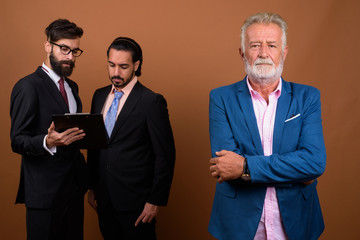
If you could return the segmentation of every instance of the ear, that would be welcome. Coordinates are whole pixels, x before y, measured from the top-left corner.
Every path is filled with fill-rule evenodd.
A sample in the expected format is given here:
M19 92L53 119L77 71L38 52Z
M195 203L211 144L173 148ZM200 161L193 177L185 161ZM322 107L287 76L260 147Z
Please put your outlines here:
M50 54L52 50L52 46L50 42L49 41L45 41L44 46L46 53Z
M244 53L241 47L239 49L239 53L242 59L243 61L244 59Z
M288 46L286 46L283 52L283 60L285 60L288 52Z
M134 72L136 72L137 71L140 64L140 60L139 60L135 62L134 67Z

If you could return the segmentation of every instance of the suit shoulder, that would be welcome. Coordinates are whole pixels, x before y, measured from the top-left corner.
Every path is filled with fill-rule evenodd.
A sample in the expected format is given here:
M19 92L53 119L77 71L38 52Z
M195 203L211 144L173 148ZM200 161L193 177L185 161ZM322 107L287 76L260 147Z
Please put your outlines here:
M36 105L38 100L38 91L39 87L43 84L44 79L35 72L34 72L22 78L16 82L12 90L10 98L10 111L11 113L14 107L15 106Z
M241 84L244 82L242 81L223 86L213 89L210 92L210 96L226 95L232 92L236 92Z
M288 82L291 86L293 89L298 90L316 91L320 91L317 88L312 86L298 83L290 82Z
M94 96L100 94L106 93L107 91L107 95L110 91L112 86L111 85L107 85L107 86L96 89L94 93Z
M295 95L300 95L298 94L309 96L316 96L320 95L320 90L315 87L308 85L301 84L297 83L289 82L290 85L293 93Z
M22 78L16 82L13 88L13 91L23 89L29 91L32 89L37 88L35 87L43 81L43 79L35 72L32 73Z
M291 95L293 103L294 102L296 102L304 106L304 108L308 106L313 106L311 105L317 106L321 104L321 100L320 91L316 88L312 86L297 83L289 82L284 82L284 86L285 92L286 92Z
M154 91L141 84L139 86L140 90L141 89L143 97L145 97L147 99L155 99L164 98L162 94L154 92Z

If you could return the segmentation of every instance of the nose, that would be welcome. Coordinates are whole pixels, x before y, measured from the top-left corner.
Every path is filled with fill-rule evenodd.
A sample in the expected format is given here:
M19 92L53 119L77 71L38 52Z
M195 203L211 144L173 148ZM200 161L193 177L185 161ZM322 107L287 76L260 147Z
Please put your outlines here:
M116 66L114 70L114 74L117 76L120 76L120 67Z
M262 45L260 48L259 57L263 58L267 58L269 56L268 52L269 50L267 45Z
M72 60L76 57L73 56L73 52L71 51L70 53L66 55L66 56L68 60Z

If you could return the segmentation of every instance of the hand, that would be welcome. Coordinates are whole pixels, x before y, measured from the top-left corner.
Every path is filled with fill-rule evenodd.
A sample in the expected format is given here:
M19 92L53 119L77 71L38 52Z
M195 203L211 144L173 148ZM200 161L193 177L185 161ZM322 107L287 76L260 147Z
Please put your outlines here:
M155 205L148 203L146 203L143 210L141 214L138 218L135 223L135 228L140 222L147 223L151 223L152 220L156 217L158 213L158 209L159 207Z
M91 207L96 211L97 209L97 204L95 196L95 194L94 190L89 190L88 193L88 202Z
M60 133L55 130L55 126L53 121L48 129L48 134L46 140L46 144L48 148L50 148L56 146L61 146L68 145L74 142L75 141L82 139L85 135L85 134L82 129L76 128L78 127L68 129L64 132Z
M243 172L243 166L245 158L240 155L235 153L231 151L221 150L223 151L217 152L215 153L217 157L211 158L210 161L211 166L210 167L210 171L212 176L217 179L218 182L221 183L224 181L240 178Z

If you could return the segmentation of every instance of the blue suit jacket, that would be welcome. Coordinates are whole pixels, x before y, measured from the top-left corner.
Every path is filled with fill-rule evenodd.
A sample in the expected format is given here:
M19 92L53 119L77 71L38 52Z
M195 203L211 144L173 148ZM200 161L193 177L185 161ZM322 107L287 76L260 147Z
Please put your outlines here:
M254 239L261 216L267 186L275 186L282 220L286 233L290 239L309 240L318 238L323 231L324 224L316 189L317 181L305 186L302 182L317 178L324 172L326 164L326 155L322 129L320 93L316 88L308 86L283 81L281 95L278 101L275 120L273 139L273 153L270 157L264 155L250 93L245 80L230 85L211 90L209 111L211 148L213 158L216 151L227 150L235 152L247 158L248 166L252 179L251 183L244 183L238 180L217 183L209 227L209 232L218 239L236 240L241 239Z

